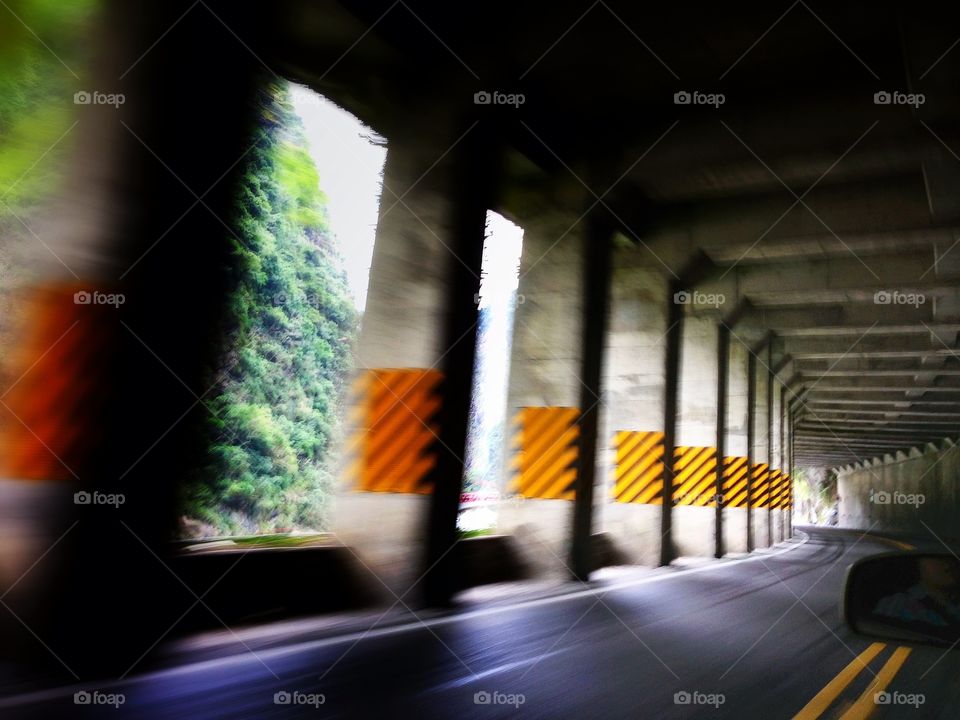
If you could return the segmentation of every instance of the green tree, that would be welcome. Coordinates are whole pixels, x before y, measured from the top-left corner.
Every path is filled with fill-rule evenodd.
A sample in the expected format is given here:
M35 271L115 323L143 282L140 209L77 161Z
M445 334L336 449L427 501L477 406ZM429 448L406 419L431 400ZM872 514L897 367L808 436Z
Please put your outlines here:
M232 288L226 314L222 363L211 371L219 380L211 394L206 429L209 445L208 459L186 485L185 510L188 517L205 522L224 533L267 532L292 528L324 529L328 520L328 501L332 486L331 451L336 437L344 382L351 367L351 345L358 325L342 264L328 227L325 202L300 121L292 109L287 85L269 84L261 90L255 148L249 153L237 194L235 217L237 229L229 271Z

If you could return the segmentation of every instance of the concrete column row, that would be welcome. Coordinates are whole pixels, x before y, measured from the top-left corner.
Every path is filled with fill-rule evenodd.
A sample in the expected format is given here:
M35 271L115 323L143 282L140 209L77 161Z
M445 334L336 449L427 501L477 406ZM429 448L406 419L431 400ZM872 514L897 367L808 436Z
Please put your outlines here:
M561 236L541 218L512 217L526 229L519 290L525 302L517 308L509 394L511 408L573 406L578 410L576 473L570 505L560 500L509 496L500 506L499 531L512 535L535 555L534 562L585 581L596 566L597 534L608 535L630 562L669 564L678 554L709 554L716 557L773 543L788 532L774 532L774 512L756 512L752 480L745 508L673 507L674 481L679 471L674 446L716 447L716 468L711 471L716 496L723 497L723 457L736 455L785 469L785 448L792 433L775 365L772 335L750 346L737 334L735 319L720 320L695 314L677 296L696 287L714 268L705 257L696 257L672 278L621 263L625 254L615 246L616 220L597 208L574 217ZM376 546L363 555L375 565L396 564L406 549L420 547L419 561L396 578L398 590L418 579L429 604L445 604L458 588L455 546L476 350L477 305L486 209L497 208L498 152L476 129L451 158L433 170L444 182L414 187L403 206L382 211L370 283L370 298L359 350L362 367L430 367L442 371L442 405L430 493L419 497L340 498L337 535L363 552L365 543ZM616 503L609 498L610 438L619 430L663 432L662 504ZM428 158L389 156L385 182L400 197ZM429 296L433 313L410 314L404 304L407 291L417 303ZM428 262L429 294L413 291L425 279L423 263L412 262L414 254ZM414 235L432 250L410 254ZM444 241L440 250L418 225Z

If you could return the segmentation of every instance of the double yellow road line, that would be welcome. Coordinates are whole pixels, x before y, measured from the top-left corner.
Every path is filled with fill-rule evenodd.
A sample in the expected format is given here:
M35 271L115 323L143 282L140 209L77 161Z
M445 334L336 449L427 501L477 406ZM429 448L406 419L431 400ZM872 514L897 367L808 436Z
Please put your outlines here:
M842 670L795 716L793 720L814 720L820 717L850 684L886 646L886 643L874 642ZM876 694L884 691L912 652L911 648L902 646L895 649L868 686L854 703L840 716L840 720L865 720L878 708L873 699Z

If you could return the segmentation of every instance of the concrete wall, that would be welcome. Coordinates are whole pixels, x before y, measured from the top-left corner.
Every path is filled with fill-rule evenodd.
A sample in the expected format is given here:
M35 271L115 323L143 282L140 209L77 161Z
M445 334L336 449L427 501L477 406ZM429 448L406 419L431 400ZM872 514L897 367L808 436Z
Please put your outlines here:
M726 454L730 456L745 456L747 452L747 368L748 348L739 337L732 334L730 347L728 380ZM724 513L724 542L727 553L746 552L746 508L725 508Z
M387 154L376 239L371 265L368 295L356 351L357 373L373 368L436 368L445 349L440 347L449 252L451 210L445 185L449 170L443 162L432 169L421 181L417 181L443 152L444 145L400 143L392 144ZM418 575L428 495L356 492L355 478L344 472L341 476L333 512L334 528L338 540L354 548L364 563L397 593L406 591ZM343 468L349 468L349 439L355 427L344 428L348 449Z
M747 347L736 338L731 338L728 381L727 418L727 454L731 456L745 456L747 452L747 361L749 351Z
M716 447L717 359L717 316L711 315L688 315L684 321L679 397L677 436L677 446ZM712 556L715 550L715 509L708 507L680 506L673 508L673 531L676 550L679 555Z
M746 533L747 531L747 512L745 508L726 508L724 511L723 524L725 549L727 553L743 553L747 551Z
M931 450L921 455L839 473L838 478L838 493L840 497L840 526L849 528L912 532L936 542L934 533L947 542L960 540L960 531L955 520L960 509L960 490L956 481L960 473L960 453L954 445L945 449ZM934 532L924 528L924 523Z
M524 216L512 218L523 227L524 235L520 266L518 293L524 300L516 307L508 394L507 471L501 482L501 492L507 497L498 508L497 532L515 535L524 558L538 574L552 576L567 574L573 505L571 501L556 499L533 499L510 495L512 478L510 474L511 446L514 430L513 419L519 409L528 406L579 406L581 387L580 379L582 310L582 232L586 227L577 222L579 214L526 204Z
M614 502L611 497L615 456L612 447L613 434L619 430L663 431L663 404L667 285L661 268L651 265L644 249L636 247L622 247L615 250L609 331L609 343L604 372L604 403L600 426L604 462L598 467L598 510L596 526L599 531L608 533L629 562L655 566L659 560L661 505Z

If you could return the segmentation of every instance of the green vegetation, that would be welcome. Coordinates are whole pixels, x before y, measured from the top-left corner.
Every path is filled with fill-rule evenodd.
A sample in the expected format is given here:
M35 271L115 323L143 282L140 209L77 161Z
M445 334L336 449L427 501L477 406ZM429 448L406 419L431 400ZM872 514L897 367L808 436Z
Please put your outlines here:
M191 534L233 534L279 532L297 528L323 530L328 524L328 501L332 486L331 453L337 437L342 391L351 364L351 345L358 322L341 264L327 225L325 203L299 118L293 112L287 87L273 83L261 91L255 147L249 154L237 194L235 216L239 240L234 238L222 364L211 372L219 381L205 403L210 411L206 425L209 447L208 459L186 485L183 501L186 525L202 524Z
M80 88L82 71L86 66L84 24L98 3L94 0L11 0L0 9L0 86L0 218L11 211L22 215L55 188L60 168L57 163L69 146L64 138L74 121L73 95Z
M242 536L209 540L203 540L198 542L184 541L178 544L180 550L189 553L213 551L217 552L235 550L273 549L290 549L310 547L330 546L336 543L335 538L331 534L317 533L299 535L281 534Z
M63 161L71 145L71 127L74 121L73 95L79 88L88 61L89 41L85 36L86 24L98 4L96 0L7 0L0 8L0 233L3 239L0 243L0 385L8 386L14 378L5 376L13 369L4 360L10 356L3 351L13 344L14 327L22 320L22 308L16 301L15 290L31 281L36 271L32 264L21 259L25 250L35 243L20 221L29 223L31 212L39 211L57 188L63 175Z

